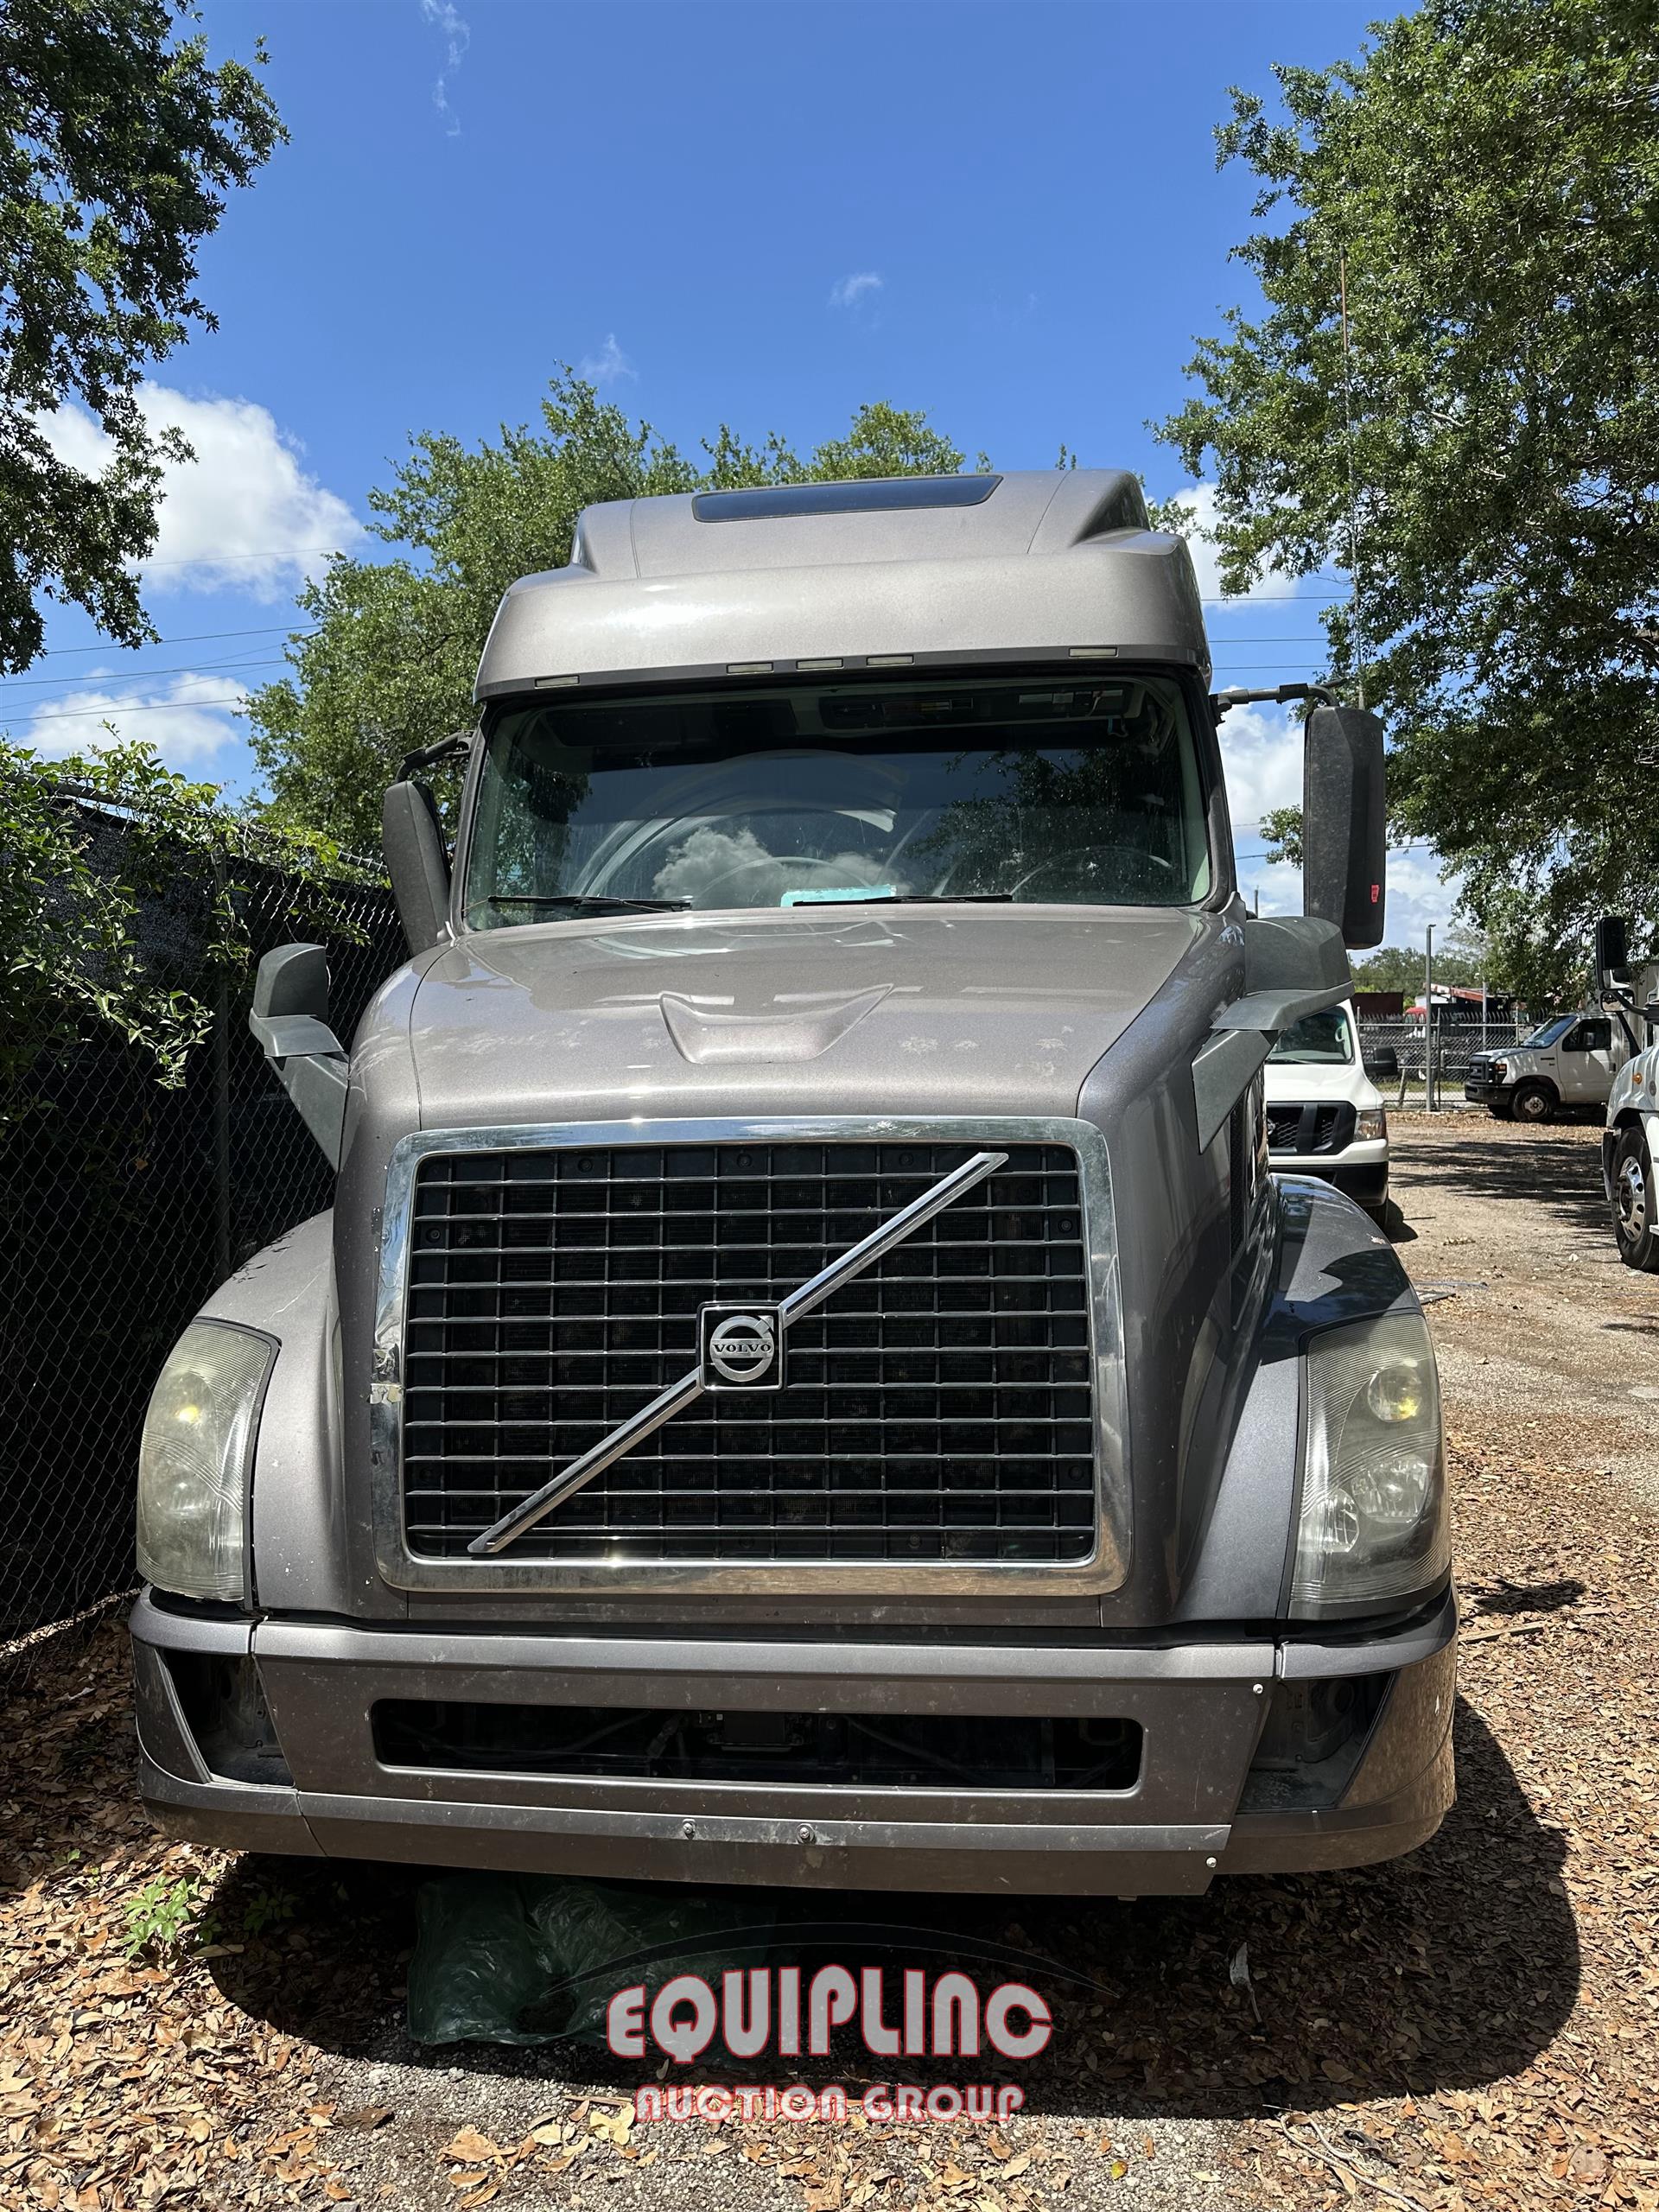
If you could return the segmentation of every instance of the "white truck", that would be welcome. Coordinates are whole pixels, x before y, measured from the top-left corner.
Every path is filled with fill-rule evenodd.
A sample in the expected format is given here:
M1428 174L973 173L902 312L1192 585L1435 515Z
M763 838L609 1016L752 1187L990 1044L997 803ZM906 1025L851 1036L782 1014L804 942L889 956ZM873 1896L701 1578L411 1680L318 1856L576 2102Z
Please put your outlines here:
M1485 1104L1495 1118L1538 1123L1548 1122L1562 1109L1587 1108L1606 1103L1632 1046L1615 1013L1597 1007L1553 1016L1518 1044L1492 1047L1471 1056L1464 1093L1469 1102Z
M1659 1204L1656 1203L1653 1165L1659 1122L1659 963L1649 963L1634 977L1629 963L1626 924L1620 918L1605 917L1598 925L1596 944L1597 982L1625 1050L1611 1088L1602 1146L1603 1178L1620 1256L1628 1267L1659 1273Z

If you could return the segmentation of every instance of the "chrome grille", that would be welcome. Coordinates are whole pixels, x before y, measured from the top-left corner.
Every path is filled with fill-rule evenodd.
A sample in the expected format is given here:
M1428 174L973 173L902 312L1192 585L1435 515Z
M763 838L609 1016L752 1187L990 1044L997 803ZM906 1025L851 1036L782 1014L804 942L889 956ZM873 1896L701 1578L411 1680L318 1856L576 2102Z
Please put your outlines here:
M1081 1562L1096 1548L1095 1471L1088 1261L1077 1159L1067 1145L1011 1144L1007 1165L790 1330L785 1389L704 1396L514 1541L515 1558L576 1563L714 1561L753 1563ZM409 1229L402 1427L404 1537L417 1557L460 1560L469 1541L696 1363L698 1308L706 1302L781 1298L973 1154L964 1141L768 1141L489 1147L426 1154L416 1166Z

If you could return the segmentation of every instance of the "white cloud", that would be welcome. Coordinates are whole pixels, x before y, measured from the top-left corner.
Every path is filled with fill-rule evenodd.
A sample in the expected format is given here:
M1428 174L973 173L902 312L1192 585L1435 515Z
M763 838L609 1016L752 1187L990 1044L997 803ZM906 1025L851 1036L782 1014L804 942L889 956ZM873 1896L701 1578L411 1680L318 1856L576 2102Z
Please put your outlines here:
M847 275L832 287L828 302L832 308L849 308L856 306L866 295L883 289L884 280L878 272L868 270Z
M637 380L638 372L620 346L614 333L609 333L597 354L584 357L579 364L580 372L594 384L601 385L622 378Z
M303 469L296 444L283 435L268 410L247 400L211 396L194 397L157 385L145 385L138 394L141 413L152 434L175 425L191 447L194 459L164 468L156 545L143 572L148 594L232 588L267 601L289 595L302 576L321 571L328 550L347 549L365 534L348 505ZM41 429L57 456L78 469L95 474L109 464L110 443L91 414L71 404L41 422Z
M1276 808L1302 804L1302 741L1300 727L1284 709L1260 705L1231 709L1220 722L1219 735L1242 893L1265 914L1292 914L1302 912L1301 872L1283 862L1269 863L1262 850L1261 817ZM1457 880L1441 881L1441 862L1431 849L1420 847L1388 854L1386 938L1389 945L1421 944L1427 924L1442 934L1450 925L1460 887Z
M1440 861L1431 849L1419 849L1390 852L1388 857L1386 941L1394 945L1423 945L1427 925L1433 925L1442 943L1451 925L1460 888L1459 878L1442 882Z
M1214 527L1217 512L1217 487L1211 483L1200 483L1172 495L1192 518L1186 537L1198 577L1200 594L1206 601L1217 601L1224 597L1216 546L1205 533ZM1301 580L1277 573L1261 576L1246 593L1226 599L1229 607L1285 602L1301 595Z
M54 698L22 723L11 722L10 734L15 741L51 758L104 750L116 740L142 741L153 747L169 766L194 772L228 747L241 747L245 734L233 719L245 704L243 688L225 677L181 671L163 679L124 682L118 692L102 687L100 673L89 677L84 688ZM219 764L226 770L239 765L239 759Z
M447 136L461 136L461 123L448 98L448 82L459 69L470 42L470 26L449 0L419 0L423 20L438 29L447 41L445 64L435 83L433 105L445 122Z
M1219 737L1236 845L1244 848L1261 845L1260 818L1273 809L1302 804L1302 741L1300 724L1292 723L1285 709L1260 705L1231 709L1219 724Z

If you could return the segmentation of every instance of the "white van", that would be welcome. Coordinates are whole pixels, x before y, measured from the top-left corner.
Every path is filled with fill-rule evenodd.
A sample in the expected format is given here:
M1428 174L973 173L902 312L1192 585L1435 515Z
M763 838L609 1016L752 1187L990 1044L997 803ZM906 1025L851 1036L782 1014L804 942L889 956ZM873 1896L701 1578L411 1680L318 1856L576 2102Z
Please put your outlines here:
M1270 1162L1275 1171L1316 1175L1332 1183L1368 1211L1379 1217L1389 1201L1389 1144L1386 1112L1382 1095L1367 1076L1360 1055L1357 1018L1351 1001L1307 1016L1280 1037L1265 1064L1265 1080Z

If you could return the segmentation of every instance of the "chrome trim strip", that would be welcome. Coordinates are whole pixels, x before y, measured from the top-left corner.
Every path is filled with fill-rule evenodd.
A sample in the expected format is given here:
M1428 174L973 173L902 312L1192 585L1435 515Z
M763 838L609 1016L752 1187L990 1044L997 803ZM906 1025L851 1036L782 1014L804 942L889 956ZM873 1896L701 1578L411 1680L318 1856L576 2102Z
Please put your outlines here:
M1129 1569L1129 1526L1122 1314L1109 1166L1104 1140L1093 1123L1067 1117L842 1116L739 1119L674 1119L422 1130L398 1141L388 1165L370 1388L371 1483L376 1564L388 1586L404 1591L504 1592L578 1592L607 1596L677 1594L918 1597L1000 1594L1027 1598L1096 1595L1120 1588ZM402 1490L403 1344L416 1167L428 1154L569 1147L874 1140L1006 1146L1036 1143L1064 1144L1077 1155L1090 1280L1089 1325L1095 1409L1096 1545L1089 1559L1070 1563L838 1562L741 1565L716 1560L575 1562L506 1558L436 1559L411 1553L405 1536Z
M512 1541L704 1394L701 1366L690 1371L468 1544L470 1556L496 1556ZM793 1321L814 1311L843 1284L861 1274L961 1196L1006 1165L1007 1154L982 1152L963 1163L888 1220L788 1294L779 1306L778 1333L785 1334Z

